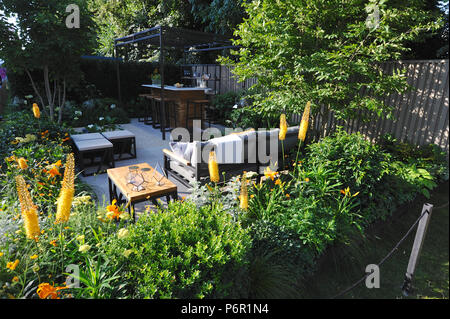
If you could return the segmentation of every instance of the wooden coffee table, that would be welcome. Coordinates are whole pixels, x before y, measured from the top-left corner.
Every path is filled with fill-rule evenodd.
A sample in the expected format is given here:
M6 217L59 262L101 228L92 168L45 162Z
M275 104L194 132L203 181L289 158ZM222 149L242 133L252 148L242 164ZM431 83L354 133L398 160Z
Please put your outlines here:
M133 191L127 181L126 177L129 171L129 166L137 166L139 169L144 168L154 169L146 163L141 163L115 168L107 169L110 203L116 198L118 204L129 203L128 208L130 215L132 207L134 213L134 204L146 201L150 201L157 206L159 206L156 199L165 196L168 202L171 196L173 200L178 200L177 186L172 182L157 171L156 170L155 175L158 179L162 178L161 182L164 184L160 186L156 185L155 179L152 180L150 184L146 185L144 190L140 191Z

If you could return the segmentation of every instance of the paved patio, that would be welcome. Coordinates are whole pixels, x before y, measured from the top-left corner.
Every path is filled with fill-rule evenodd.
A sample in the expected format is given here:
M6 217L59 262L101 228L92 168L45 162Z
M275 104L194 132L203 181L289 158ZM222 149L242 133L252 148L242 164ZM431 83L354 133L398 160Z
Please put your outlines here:
M169 135L166 135L166 140L162 140L162 135L159 129L155 129L150 125L146 125L142 122L138 122L137 118L133 118L129 124L121 124L121 127L135 134L136 138L137 158L135 159L116 161L115 166L117 167L130 165L145 162L154 167L159 162L160 166L163 167L163 156L162 149L166 148L170 150L169 143ZM91 186L98 198L99 204L108 203L109 201L109 197L107 173L86 177L80 176L81 180L82 180ZM171 179L177 186L179 196L185 196L189 193L187 188L175 180ZM143 203L136 204L136 211L141 212L145 210L145 206L152 204L145 202ZM160 199L164 201L166 199L162 198Z

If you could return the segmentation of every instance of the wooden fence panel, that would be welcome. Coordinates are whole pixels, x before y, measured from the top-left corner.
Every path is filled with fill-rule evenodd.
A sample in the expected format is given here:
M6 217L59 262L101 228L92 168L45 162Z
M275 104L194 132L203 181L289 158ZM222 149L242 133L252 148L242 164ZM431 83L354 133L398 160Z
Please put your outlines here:
M384 134L389 133L399 140L406 141L419 145L434 143L449 153L449 59L445 60L423 60L401 61L383 63L382 68L386 73L391 73L400 68L405 68L408 83L413 89L401 94L391 94L384 99L385 103L394 109L392 119L374 117L372 121L368 123L353 119L346 123L337 120L333 113L328 120L326 132L320 132L326 135L332 126L343 125L345 130L350 133L359 131L369 139L374 141ZM219 93L225 93L229 91L237 91L249 88L257 82L256 78L246 80L240 84L232 72L232 67L216 65L221 80L217 84ZM312 119L313 126L316 130L321 127L323 120L319 114ZM291 121L300 122L301 114L292 115ZM202 67L197 72L206 72L205 67L200 65L193 68ZM370 92L361 92L361 94L370 94ZM360 111L360 116L366 111Z

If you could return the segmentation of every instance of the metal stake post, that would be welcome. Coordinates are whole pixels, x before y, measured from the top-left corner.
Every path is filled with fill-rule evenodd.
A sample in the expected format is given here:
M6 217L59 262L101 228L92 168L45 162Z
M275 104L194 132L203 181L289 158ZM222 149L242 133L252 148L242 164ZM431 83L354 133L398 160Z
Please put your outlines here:
M406 296L409 294L412 288L412 281L419 257L423 244L429 222L432 213L433 205L426 203L423 207L421 215L423 215L418 225L416 234L411 253L402 289L403 294Z

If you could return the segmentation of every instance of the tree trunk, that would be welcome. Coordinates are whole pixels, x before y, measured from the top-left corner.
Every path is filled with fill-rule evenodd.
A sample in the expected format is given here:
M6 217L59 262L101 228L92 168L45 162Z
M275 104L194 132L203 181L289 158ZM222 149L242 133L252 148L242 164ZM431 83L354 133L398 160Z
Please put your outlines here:
M33 89L35 93L39 99L39 100L41 104L41 108L46 116L48 116L47 110L46 110L44 101L37 88L29 70L27 69L25 69L25 71L27 74L29 78Z
M49 104L49 117L52 122L54 119L54 106L50 87L49 74L48 66L46 64L44 67L44 84L48 102Z
M62 120L62 116L65 103L66 95L66 81L64 77L63 79L63 91L62 100L59 101L59 109L58 120L58 124L61 124Z

